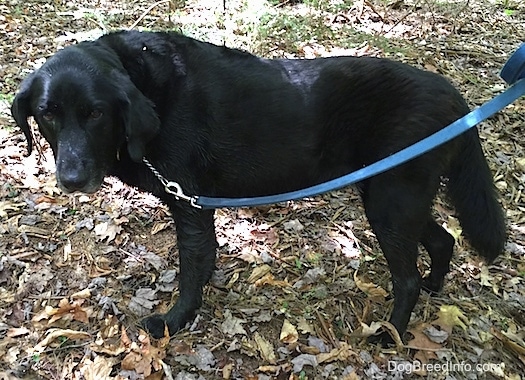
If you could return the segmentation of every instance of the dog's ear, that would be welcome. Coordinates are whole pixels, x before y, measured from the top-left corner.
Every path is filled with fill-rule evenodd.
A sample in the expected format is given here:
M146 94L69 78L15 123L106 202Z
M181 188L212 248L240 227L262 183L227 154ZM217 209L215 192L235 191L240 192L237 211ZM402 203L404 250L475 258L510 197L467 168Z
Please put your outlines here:
M33 141L31 129L27 119L31 116L34 116L31 110L30 101L33 89L34 77L30 76L23 81L19 91L15 97L11 107L11 112L16 123L22 130L26 138L28 146L27 147L27 157L32 153Z
M119 86L121 90L120 99L122 110L122 116L125 128L128 152L132 160L136 162L141 162L146 152L146 144L153 139L160 129L160 121L155 109L154 103L149 99L136 87L128 76L119 72Z

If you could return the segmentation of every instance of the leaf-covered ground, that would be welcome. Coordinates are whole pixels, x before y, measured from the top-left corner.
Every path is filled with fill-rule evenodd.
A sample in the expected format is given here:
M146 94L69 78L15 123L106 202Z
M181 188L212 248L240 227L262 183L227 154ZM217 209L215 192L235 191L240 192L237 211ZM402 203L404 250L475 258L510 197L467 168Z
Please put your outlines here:
M525 6L521 0L395 1L366 0L346 1L225 1L189 1L99 0L72 1L6 0L0 6L0 379L393 379L416 378L447 379L521 379L525 370L525 260L525 99L519 100L480 126L483 143L508 219L509 240L503 255L490 268L483 264L460 235L459 224L443 200L437 199L435 212L443 225L457 237L456 254L443 292L434 298L422 293L411 319L407 344L389 350L369 345L363 340L387 318L392 307L388 268L362 211L359 197L351 188L308 200L252 209L218 210L216 220L220 248L215 277L205 289L205 302L194 322L170 340L152 340L139 329L138 322L144 314L166 311L177 291L178 265L175 234L167 209L153 198L108 177L102 190L93 195L63 195L56 189L53 175L54 163L43 139L40 152L25 158L26 144L8 112L19 81L60 47L119 28L175 29L208 41L243 48L268 57L310 57L346 54L388 56L447 76L458 86L473 108L506 88L497 73L510 53L525 40ZM420 264L422 274L428 270L428 258L422 253Z

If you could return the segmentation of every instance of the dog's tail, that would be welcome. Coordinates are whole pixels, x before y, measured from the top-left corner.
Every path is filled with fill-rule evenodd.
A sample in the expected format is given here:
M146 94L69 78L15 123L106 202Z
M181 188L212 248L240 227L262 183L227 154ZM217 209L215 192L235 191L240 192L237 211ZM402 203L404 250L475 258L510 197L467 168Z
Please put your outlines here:
M490 263L503 251L506 238L506 232L505 221L502 208L498 202L498 198L491 173L481 147L477 130L473 128L459 137L461 142L460 154L453 160L449 174L448 194L456 210L464 234L470 242L474 249Z

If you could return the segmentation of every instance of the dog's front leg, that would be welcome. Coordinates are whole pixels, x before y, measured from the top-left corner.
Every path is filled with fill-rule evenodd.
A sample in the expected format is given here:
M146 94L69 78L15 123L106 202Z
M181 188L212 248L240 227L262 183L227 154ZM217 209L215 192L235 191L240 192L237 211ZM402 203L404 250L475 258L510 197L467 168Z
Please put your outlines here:
M177 202L169 204L176 225L180 264L179 290L180 295L174 306L166 314L150 316L143 321L144 326L154 338L164 337L165 326L167 326L171 336L186 325L194 316L196 311L202 304L202 295L203 287L209 280L215 267L215 261L217 244L214 227L214 210L198 210L188 205Z

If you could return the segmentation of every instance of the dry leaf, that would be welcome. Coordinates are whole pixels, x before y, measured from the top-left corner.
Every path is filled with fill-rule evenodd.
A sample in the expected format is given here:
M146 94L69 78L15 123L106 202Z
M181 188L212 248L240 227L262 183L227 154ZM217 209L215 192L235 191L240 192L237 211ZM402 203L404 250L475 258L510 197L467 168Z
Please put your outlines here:
M271 272L271 268L268 264L264 264L255 267L247 280L248 283L254 283L258 280L262 278L266 275Z
M28 205L24 202L21 202L17 203L9 201L0 201L0 218L5 218L9 215L8 211L11 211L16 212Z
M314 327L303 317L300 317L299 319L299 323L297 327L303 334L310 333L314 333L315 331Z
M133 313L139 316L144 316L150 313L154 306L160 303L156 296L156 290L149 288L139 288L129 302L128 307Z
M480 276L480 282L481 286L485 286L493 289L494 294L499 294L499 287L496 282L494 277L490 275L487 265L483 265L482 267L481 265Z
M91 335L85 332L67 329L51 329L47 331L47 336L33 348L29 350L33 353L40 353L44 351L46 347L50 345L54 340L61 337L73 340L82 339L90 339Z
M81 299L86 299L91 297L91 290L87 288L72 294L70 297L74 299L78 298Z
M139 342L137 345L134 341L130 346L130 352L126 355L122 361L121 365L121 369L134 370L139 374L146 376L144 377L150 376L152 373L163 370L162 361L166 355L164 347L159 348L152 345L148 334L141 330L138 338Z
M289 320L285 319L282 326L280 336L280 341L287 344L294 343L298 341L298 333L296 329Z
M314 367L314 368L318 366L318 364L317 359L315 355L307 354L302 354L291 360L291 362L294 366L293 368L293 372L298 373L302 370L305 365L308 365Z
M85 380L94 380L109 379L114 365L116 364L117 360L116 358L107 358L97 354L93 361L89 359L84 360L80 368L80 372Z
M222 367L222 378L227 380L231 378L231 376L233 369L233 363L228 363Z
M6 336L12 338L21 336L26 335L30 333L30 330L24 327L21 327L17 328L11 328L7 330Z
M384 289L377 285L371 282L366 282L360 279L357 275L357 270L354 273L354 280L357 287L373 300L379 302L383 301L388 294Z
M257 345L258 349L261 354L262 359L270 363L271 364L275 364L276 362L276 356L275 354L273 345L267 340L257 332L254 335L254 339Z
M523 339L520 339L513 334L505 333L499 330L494 327L491 327L491 333L506 346L511 350L521 357L525 359L525 343ZM514 338L515 340L511 339Z
M352 356L360 357L357 353L351 350L349 345L344 342L340 342L339 347L334 349L327 353L320 353L316 355L317 363L320 364L326 362L340 361L345 362Z
M32 319L35 323L44 319L49 319L48 326L58 320L67 320L65 321L76 320L85 323L89 322L89 316L92 312L92 308L83 308L82 305L85 300L81 298L70 303L68 299L64 298L59 301L58 309L47 305L43 311L35 315Z
M255 282L254 285L258 287L262 286L267 285L284 288L292 286L286 281L279 280L275 280L274 276L270 273L268 273L263 277Z
M96 236L98 240L103 241L107 241L108 243L114 240L118 234L122 231L122 227L113 223L107 222L101 222L95 226L94 231Z
M423 323L407 331L413 335L413 338L406 343L409 347L413 349L418 350L413 359L418 359L420 362L425 364L429 362L429 360L438 358L435 352L436 351L443 348L442 345L432 341L425 333L424 331L428 328L428 324ZM421 373L420 375L425 375L425 373Z
M225 334L229 336L233 336L238 334L241 335L246 335L246 332L242 325L242 324L247 322L247 320L234 317L229 309L226 309L224 313L224 320L221 326L221 331Z
M438 313L438 319L431 323L439 326L450 334L454 326L459 326L465 331L467 327L465 323L469 323L468 319L457 306L451 305L442 305Z
M352 334L352 336L355 336L363 338L368 337L374 335L381 329L382 325L380 322L375 321L368 325L363 322L360 323L360 327L357 328Z
M171 221L163 222L165 221L161 222L155 222L151 230L151 235L154 235L166 229L171 225L174 223Z

